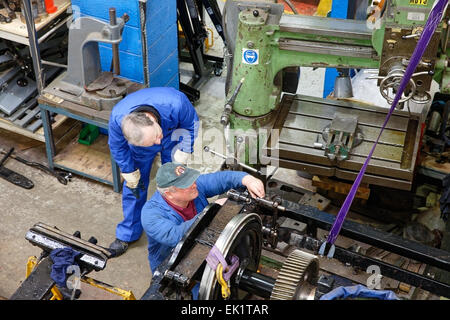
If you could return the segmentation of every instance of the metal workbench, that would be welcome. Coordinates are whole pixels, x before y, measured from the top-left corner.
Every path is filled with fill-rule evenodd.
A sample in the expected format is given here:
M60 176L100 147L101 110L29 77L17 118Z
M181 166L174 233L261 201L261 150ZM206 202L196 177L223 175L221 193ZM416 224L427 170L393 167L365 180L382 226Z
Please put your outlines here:
M41 113L43 124L46 146L46 151L49 167L53 169L58 168L110 185L112 185L115 192L120 192L121 188L120 171L118 166L112 157L110 157L111 163L112 181L103 178L86 172L59 164L54 162L55 150L55 145L52 128L50 120L50 112L57 114L61 114L73 119L80 121L87 124L91 124L104 129L108 129L108 125L110 110L99 111L58 98L47 94L43 94L38 97L38 101Z

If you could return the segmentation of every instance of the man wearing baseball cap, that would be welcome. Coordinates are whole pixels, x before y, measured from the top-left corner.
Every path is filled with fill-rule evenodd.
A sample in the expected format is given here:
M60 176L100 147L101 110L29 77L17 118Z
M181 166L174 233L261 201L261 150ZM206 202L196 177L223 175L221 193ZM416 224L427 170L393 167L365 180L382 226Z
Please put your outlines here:
M196 220L198 214L209 204L207 199L221 194L231 189L246 187L253 197L264 197L265 193L262 181L244 172L236 171L223 171L207 174L202 174L198 171L178 163L169 162L162 165L156 175L157 190L144 206L141 215L141 221L148 238L148 257L152 274L159 265L170 253L171 249L175 247L182 238L184 234Z

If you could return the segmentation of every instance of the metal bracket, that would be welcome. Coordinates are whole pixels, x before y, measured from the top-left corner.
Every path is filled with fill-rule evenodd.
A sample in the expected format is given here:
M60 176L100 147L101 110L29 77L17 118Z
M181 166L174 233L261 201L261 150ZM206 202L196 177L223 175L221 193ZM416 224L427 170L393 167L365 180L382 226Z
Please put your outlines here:
M322 133L322 138L326 141L325 154L329 159L333 161L335 160L340 161L348 159L352 147L361 143L363 139L363 135L357 127L358 121L358 117L355 115L349 115L340 113L336 113L330 125L325 127Z

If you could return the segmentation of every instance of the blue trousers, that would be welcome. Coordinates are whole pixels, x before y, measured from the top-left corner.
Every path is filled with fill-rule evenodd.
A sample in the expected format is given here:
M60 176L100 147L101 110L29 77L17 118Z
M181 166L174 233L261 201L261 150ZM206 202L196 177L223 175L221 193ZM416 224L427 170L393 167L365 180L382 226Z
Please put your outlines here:
M154 159L159 151L161 154L161 160L162 164L173 161L171 155L173 147L177 144L176 140L161 146L153 153L148 154L143 158L133 160L140 171L142 181L144 186L144 190L139 190L139 200L135 197L130 189L126 185L126 181L124 181L122 195L122 206L124 219L116 226L116 238L123 241L131 242L139 239L143 231L143 228L141 224L141 211L147 199L147 196L151 170Z

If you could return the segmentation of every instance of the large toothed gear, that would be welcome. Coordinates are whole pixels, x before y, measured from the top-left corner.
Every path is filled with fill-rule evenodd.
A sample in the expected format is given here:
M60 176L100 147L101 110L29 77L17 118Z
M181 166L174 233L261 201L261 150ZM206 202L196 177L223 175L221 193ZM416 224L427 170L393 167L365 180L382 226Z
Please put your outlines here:
M319 261L318 257L309 253L299 250L294 250L287 258L282 267L276 280L270 299L273 300L313 300L319 271Z

